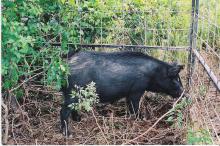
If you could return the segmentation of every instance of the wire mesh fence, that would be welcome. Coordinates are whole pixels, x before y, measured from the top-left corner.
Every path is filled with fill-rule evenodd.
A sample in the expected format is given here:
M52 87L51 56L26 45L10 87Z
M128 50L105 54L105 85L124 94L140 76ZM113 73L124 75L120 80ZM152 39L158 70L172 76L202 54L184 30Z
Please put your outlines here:
M185 2L181 1L171 1L171 0L162 2L146 1L146 0L139 3L132 1L128 0L114 1L106 1L102 0L97 3L91 4L82 1L78 1L78 5L74 9L70 7L69 11L74 11L75 16L79 18L77 22L71 23L73 19L69 19L70 23L69 24L70 27L75 27L79 35L79 39L75 41L70 40L70 42L75 44L118 45L138 45L166 47L175 46L187 46L189 41L188 36L190 28L190 5L187 5L190 1ZM93 35L93 39L89 39L89 35ZM99 5L99 7L95 6Z
M191 115L192 123L194 131L203 131L203 134L199 133L205 137L209 137L209 142L216 144L220 144L220 140L219 136L220 132L220 121L219 114L220 116L220 111L219 107L220 103L220 67L219 49L220 49L219 41L220 36L219 32L220 20L219 22L220 15L219 0L207 1L203 1L195 0L195 10L196 8L194 15L194 28L193 35L195 36L194 41L192 44L192 48L195 59L195 64L191 66L193 66L192 84L190 92L191 96L193 100L193 105L190 111ZM194 62L192 58L191 63Z

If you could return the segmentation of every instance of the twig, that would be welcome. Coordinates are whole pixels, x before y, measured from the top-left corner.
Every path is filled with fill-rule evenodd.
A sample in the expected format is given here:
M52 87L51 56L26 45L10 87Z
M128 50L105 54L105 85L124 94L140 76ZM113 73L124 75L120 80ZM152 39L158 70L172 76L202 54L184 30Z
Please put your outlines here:
M6 144L7 144L8 138L9 125L8 116L8 109L7 105L4 104L2 100L2 106L5 110L5 113L3 117L4 117L5 121L5 132L3 138L3 143Z
M178 100L179 102L182 97L183 97L185 90L184 90L181 95L178 99L177 101L176 99L176 101L173 105L172 109L171 109L160 117L150 128L140 135L135 138L124 143L121 145L124 145L134 141L140 138L150 132L160 121L170 113L172 112L172 111L175 107L178 102Z
M40 88L35 88L34 86L30 86L26 88L30 91L41 92L47 94L51 94L59 96L62 96L62 93L53 91L48 91L47 89L43 90L38 89ZM44 88L45 88L45 87L44 86Z
M46 127L48 128L46 128L42 131L43 135L42 133L43 137L45 136L45 132L55 125L55 124L59 122L57 121L53 122L54 123L51 122L49 123L53 123L49 126ZM66 121L64 121L65 123L66 125ZM66 132L67 134L67 129Z
M10 93L15 90L22 86L22 85L30 80L35 77L43 73L44 72L39 72L41 73L38 73L24 81L19 85L16 87L10 90L9 89L9 93Z
M92 113L94 118L95 118L96 123L102 134L107 144L109 144L108 140L107 139L100 126L98 123L98 121L94 113L93 109L92 108Z
M14 134L13 128L14 130L14 120L15 118L12 119L12 123L11 126L12 124L11 132L14 140L16 144L18 144Z

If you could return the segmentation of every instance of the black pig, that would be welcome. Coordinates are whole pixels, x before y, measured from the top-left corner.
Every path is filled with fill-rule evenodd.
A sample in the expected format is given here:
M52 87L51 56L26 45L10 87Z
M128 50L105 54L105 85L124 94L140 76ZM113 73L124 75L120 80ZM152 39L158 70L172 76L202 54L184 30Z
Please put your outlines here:
M61 128L62 132L66 131L68 122L68 118L71 113L74 120L79 121L80 118L76 110L72 110L67 106L72 103L77 102L77 97L71 97L71 92L76 84L77 85L82 87L88 84L92 81L96 83L96 90L102 103L110 103L124 97L126 97L129 109L131 113L137 114L139 106L139 102L141 97L145 91L149 91L156 92L165 93L175 98L180 96L183 90L181 81L179 77L179 73L182 68L183 70L183 65L172 64L172 65L162 61L156 59L150 56L137 52L116 52L112 53L94 52L79 52L71 57L68 61L70 68L70 74L68 80L69 86L61 88L65 98L64 103L60 112L61 124Z

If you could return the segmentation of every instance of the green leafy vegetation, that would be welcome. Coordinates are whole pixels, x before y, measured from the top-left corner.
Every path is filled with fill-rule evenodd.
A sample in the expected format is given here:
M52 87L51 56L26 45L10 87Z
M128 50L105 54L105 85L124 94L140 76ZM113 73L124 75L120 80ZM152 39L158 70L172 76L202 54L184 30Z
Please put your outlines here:
M187 134L187 144L193 145L194 144L213 144L211 137L212 136L210 136L208 131L204 129L201 129L197 131L194 131L190 128L189 127Z
M36 74L43 72L45 75L45 77L40 79L40 83L46 85L54 85L54 89L55 88L59 89L68 71L67 65L63 59L61 59L60 55L67 52L67 48L55 48L51 46L48 42L52 42L57 40L60 37L65 35L65 32L63 32L63 26L58 23L58 12L60 8L58 2L51 0L44 1L40 0L31 0L27 2L22 0L13 1L3 0L2 36L2 72L3 82L2 87L4 91L12 89L18 86L19 83L30 78ZM61 42L65 42L65 40L61 40Z
M180 128L182 127L184 122L184 118L183 113L185 108L191 104L191 99L187 99L185 96L181 101L181 102L177 104L173 110L168 114L168 117L166 121L169 123L174 124L176 124L177 127Z
M205 96L208 90L208 87L205 85L200 85L199 88L199 92L200 96Z
M71 95L73 99L74 98L75 98L79 101L77 103L73 103L69 105L69 107L78 111L83 111L81 110L90 111L92 110L93 103L94 104L99 102L99 100L98 96L96 92L95 82L92 82L90 83L84 88L85 87L80 87L76 85L75 86L75 90L73 90Z

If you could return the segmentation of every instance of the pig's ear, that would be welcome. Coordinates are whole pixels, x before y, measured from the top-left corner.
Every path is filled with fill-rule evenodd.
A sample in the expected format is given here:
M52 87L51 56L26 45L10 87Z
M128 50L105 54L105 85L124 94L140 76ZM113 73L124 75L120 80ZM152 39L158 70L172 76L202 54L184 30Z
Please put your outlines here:
M168 75L169 77L173 77L177 76L182 69L184 69L184 65L179 65L175 64L171 66L168 70Z

